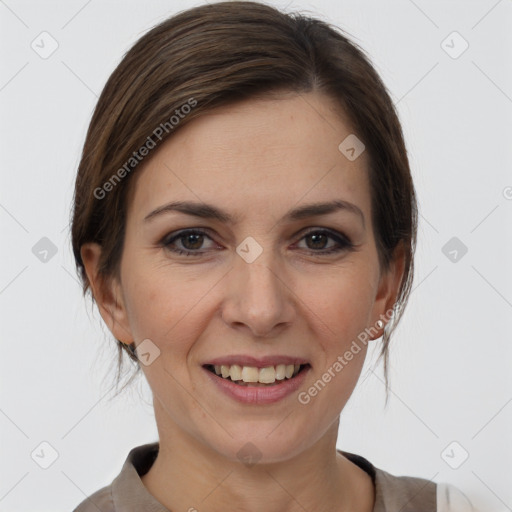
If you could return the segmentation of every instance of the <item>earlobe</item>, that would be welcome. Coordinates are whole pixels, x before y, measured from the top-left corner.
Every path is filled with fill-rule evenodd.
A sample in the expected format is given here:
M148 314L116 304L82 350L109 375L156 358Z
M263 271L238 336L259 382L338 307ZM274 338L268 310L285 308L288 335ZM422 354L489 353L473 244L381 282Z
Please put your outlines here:
M99 263L102 249L99 244L90 242L81 246L81 255L85 270L90 284L91 292L96 303L101 316L105 323L116 339L124 343L128 344L133 341L129 328L128 319L122 296L120 285L117 279L112 276L104 276L99 273Z

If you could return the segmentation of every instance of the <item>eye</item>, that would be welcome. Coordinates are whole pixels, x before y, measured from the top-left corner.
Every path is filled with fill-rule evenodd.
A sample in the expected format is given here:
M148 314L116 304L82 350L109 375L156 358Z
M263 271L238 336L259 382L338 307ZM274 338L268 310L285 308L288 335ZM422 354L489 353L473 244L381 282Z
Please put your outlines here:
M340 233L322 229L314 229L303 235L300 241L305 240L308 252L317 255L324 255L336 253L353 249L355 246L346 236ZM198 257L207 252L208 248L204 249L203 245L206 238L213 242L212 238L203 230L199 229L190 229L181 231L163 239L161 245L171 252L181 255ZM328 239L335 242L330 247L328 244Z
M344 235L340 233L335 233L324 229L320 230L316 229L310 231L303 236L301 240L306 240L307 247L311 253L326 254L337 253L346 250L354 249L354 244ZM327 245L329 239L334 240L334 245L328 246ZM310 239L310 244L307 243Z
M193 230L187 230L179 232L170 238L165 239L162 243L167 249L178 254L189 256L197 256L203 253L198 251L202 246L205 238L207 238L213 241L203 230L195 229ZM184 249L173 247L175 241L178 241Z

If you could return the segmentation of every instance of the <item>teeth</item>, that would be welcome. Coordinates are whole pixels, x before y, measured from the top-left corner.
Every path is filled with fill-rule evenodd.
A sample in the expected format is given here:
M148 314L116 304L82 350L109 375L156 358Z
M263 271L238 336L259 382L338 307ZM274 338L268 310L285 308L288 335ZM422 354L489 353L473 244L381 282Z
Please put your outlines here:
M245 382L258 382L259 378L259 372L257 368L255 367L248 367L244 366L242 369L242 380Z
M280 364L276 366L276 370L275 375L276 380L281 380L285 379L286 369L286 365L282 364Z
M270 365L270 367L261 368L259 371L259 379L258 379L260 383L271 383L275 382L276 378L276 372L274 367Z
M292 365L279 364L275 366L270 366L263 368L235 365L215 365L214 368L215 373L225 379L229 378L233 381L241 381L245 383L254 383L271 384L284 379L289 379L296 375L300 369L300 364Z
M243 368L238 365L232 365L230 368L230 376L231 380L235 381L242 380L242 369Z

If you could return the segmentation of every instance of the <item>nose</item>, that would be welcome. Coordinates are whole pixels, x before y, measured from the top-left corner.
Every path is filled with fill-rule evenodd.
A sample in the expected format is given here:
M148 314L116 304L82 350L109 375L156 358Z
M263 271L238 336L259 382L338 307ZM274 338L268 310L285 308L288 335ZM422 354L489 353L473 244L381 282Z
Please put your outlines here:
M226 296L222 310L222 317L225 323L235 330L248 330L248 335L252 337L273 337L284 328L291 324L295 311L294 304L295 300L290 279L285 274L281 266L272 261L271 251L264 251L254 262L249 263L237 256L233 267L226 277Z

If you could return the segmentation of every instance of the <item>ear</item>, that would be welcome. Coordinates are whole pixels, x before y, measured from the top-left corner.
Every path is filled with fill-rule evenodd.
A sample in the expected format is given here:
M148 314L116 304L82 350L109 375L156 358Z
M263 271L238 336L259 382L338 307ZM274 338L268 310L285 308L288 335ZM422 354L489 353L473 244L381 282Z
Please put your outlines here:
M87 243L82 245L80 252L81 256L95 302L104 321L116 339L126 344L132 343L133 339L128 321L128 317L122 295L121 284L116 277L112 276L107 277L100 275L98 271L100 258L102 249L100 245L96 243Z
M377 333L372 339L377 339L383 335L385 326L389 321L391 312L397 299L401 283L404 276L405 262L405 251L402 241L395 249L388 269L381 274L378 287L378 291L376 296L371 318L372 322L370 329L372 334ZM384 323L379 327L379 319Z

